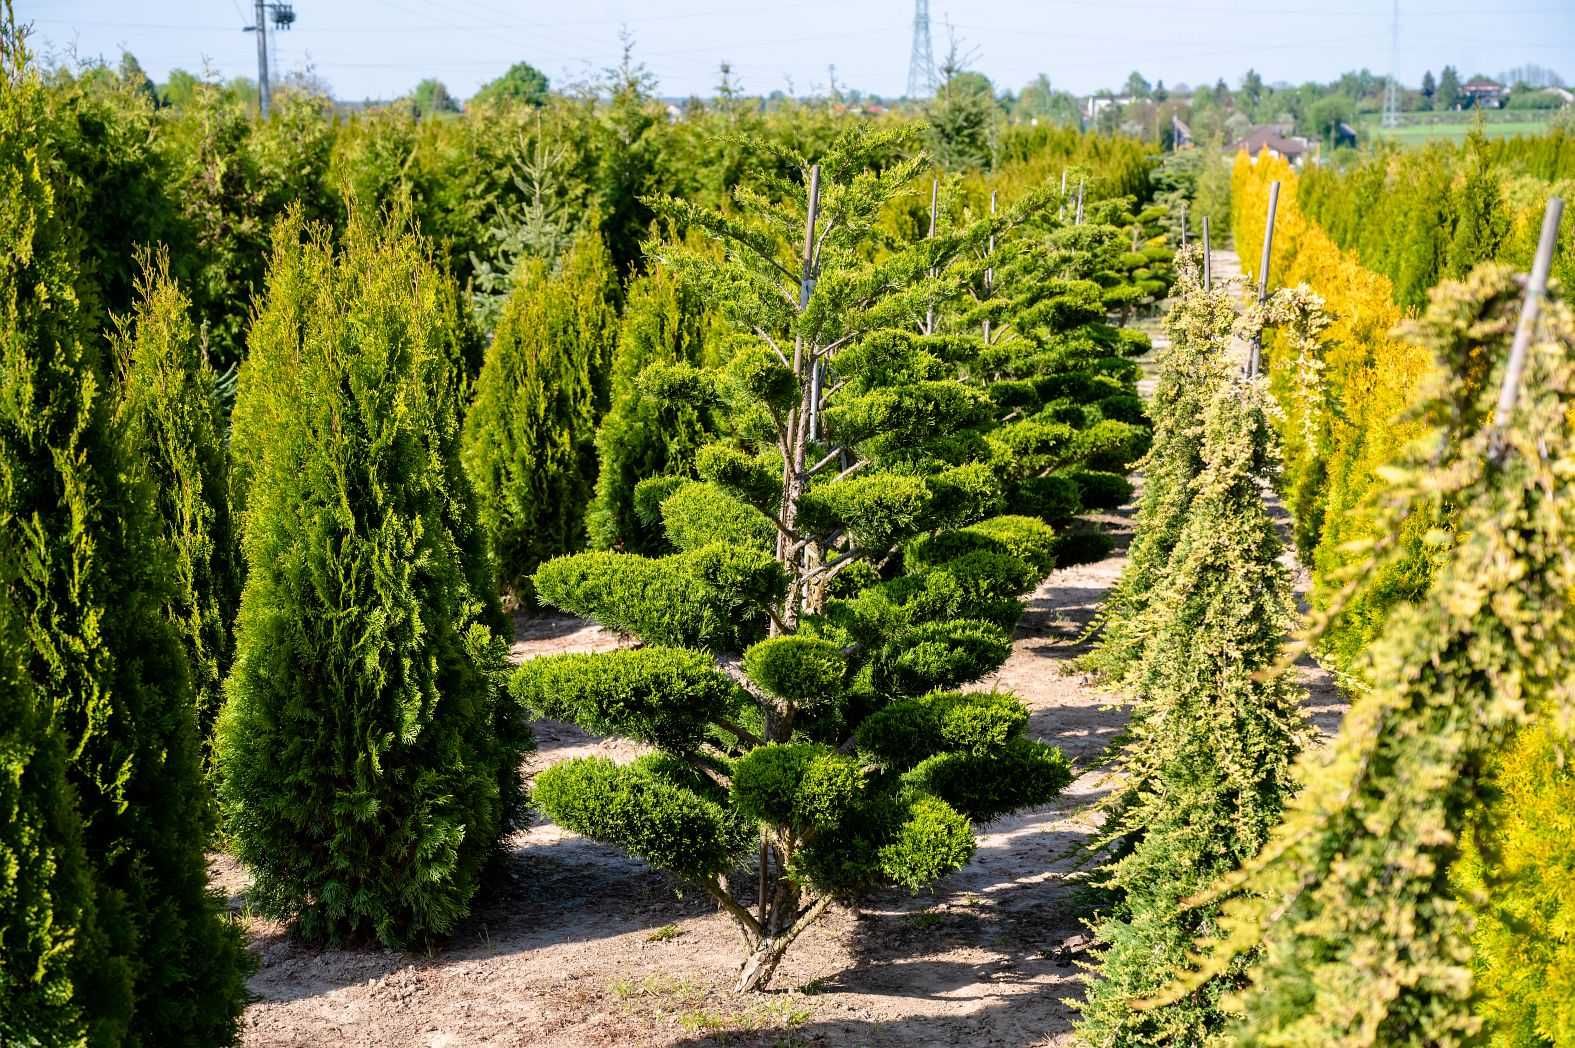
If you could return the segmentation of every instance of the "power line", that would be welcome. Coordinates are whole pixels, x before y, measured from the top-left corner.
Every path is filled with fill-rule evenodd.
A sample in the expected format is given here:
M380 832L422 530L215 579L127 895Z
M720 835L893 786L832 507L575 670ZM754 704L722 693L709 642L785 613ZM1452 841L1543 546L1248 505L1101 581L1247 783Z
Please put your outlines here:
M928 0L915 0L915 9L906 96L911 99L927 98L933 91L935 79Z

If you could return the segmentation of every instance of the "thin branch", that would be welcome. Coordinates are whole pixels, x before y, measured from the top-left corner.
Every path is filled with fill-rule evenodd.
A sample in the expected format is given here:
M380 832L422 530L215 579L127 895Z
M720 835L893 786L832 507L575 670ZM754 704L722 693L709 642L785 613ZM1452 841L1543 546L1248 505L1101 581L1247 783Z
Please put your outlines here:
M819 897L798 919L785 935L778 940L782 949L786 949L799 935L810 927L824 912L834 900L830 894L824 894Z
M805 473L805 477L811 477L833 461L846 449L843 446L839 445L814 465L809 468Z
M744 908L733 899L730 893L713 879L702 884L703 889L717 901L722 909L730 915L738 925L751 949L755 948L764 935L764 930L760 923Z
M869 465L869 460L862 459L845 469L833 479L833 483L844 479L848 477Z
M762 328L755 325L754 330L758 337L763 339L777 356L779 360L785 368L791 369L791 363L772 337Z
M820 403L820 407L824 408L834 394L838 392L847 385L849 380L845 378L838 381L828 389L824 391Z
M758 736L728 720L720 718L712 718L713 723L718 727L734 736L742 743L751 747L757 747L763 743Z

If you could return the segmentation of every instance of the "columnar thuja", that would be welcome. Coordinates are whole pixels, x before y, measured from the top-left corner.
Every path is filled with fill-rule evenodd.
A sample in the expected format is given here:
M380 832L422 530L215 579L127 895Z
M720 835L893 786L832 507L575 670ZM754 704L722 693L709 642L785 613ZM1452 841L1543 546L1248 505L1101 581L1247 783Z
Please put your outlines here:
M708 288L737 331L726 365L656 364L640 375L641 389L662 400L709 404L732 422L730 436L699 449L694 480L643 482L635 500L653 506L676 553L659 559L599 551L550 561L534 577L541 599L641 638L636 651L533 659L517 671L510 688L522 703L540 713L638 739L652 749L630 765L585 758L550 767L535 780L537 801L561 825L627 849L708 892L737 925L748 951L738 988L766 986L787 948L831 903L884 883L919 889L966 863L974 848L971 824L1053 796L1069 778L1061 753L1026 737L1027 710L1011 695L952 692L1004 661L1024 593L1051 567L1053 531L1038 519L999 516L1004 496L983 436L994 424L989 398L955 376L978 339L911 334L926 308L961 286L951 263L1020 219L1022 210L917 243L882 242L874 227L878 211L911 180L920 160L889 160L906 145L900 136L859 130L845 135L797 180L762 172L728 217L671 200L659 206L670 219L711 236L721 251L662 244L656 254L682 279Z

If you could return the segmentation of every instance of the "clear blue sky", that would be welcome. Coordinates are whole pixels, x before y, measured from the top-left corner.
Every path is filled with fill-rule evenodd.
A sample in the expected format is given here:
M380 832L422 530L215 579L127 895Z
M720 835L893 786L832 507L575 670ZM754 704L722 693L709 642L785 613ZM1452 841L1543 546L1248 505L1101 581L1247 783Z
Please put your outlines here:
M516 60L530 61L560 86L589 78L618 59L622 26L634 36L637 56L657 75L664 95L709 94L720 62L729 60L746 91L764 93L791 85L800 94L824 89L833 64L839 85L895 97L905 89L914 0L773 0L577 0L549 4L499 0L295 0L296 26L275 36L275 71L312 67L342 99L395 98L424 76L437 76L461 99ZM974 66L1004 87L1018 88L1042 71L1059 87L1080 93L1120 85L1135 67L1151 80L1197 84L1223 76L1234 86L1250 66L1268 81L1326 80L1363 65L1381 74L1390 67L1390 0L1168 0L930 0L936 61L947 49L947 22ZM15 0L17 18L34 25L37 51L117 60L122 49L133 52L156 81L176 66L199 72L206 65L223 76L256 75L255 43L241 28L252 21L249 0ZM1575 0L1401 0L1398 71L1403 83L1417 84L1423 71L1453 64L1466 76L1536 63L1575 81Z

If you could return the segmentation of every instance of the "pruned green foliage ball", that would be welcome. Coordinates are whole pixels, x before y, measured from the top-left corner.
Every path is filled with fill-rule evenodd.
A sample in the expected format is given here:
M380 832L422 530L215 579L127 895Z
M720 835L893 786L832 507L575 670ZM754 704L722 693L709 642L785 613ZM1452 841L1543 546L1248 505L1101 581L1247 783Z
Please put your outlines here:
M679 550L693 550L718 542L753 550L770 551L778 534L770 519L759 510L715 483L693 482L677 488L660 503L661 517L668 540Z
M750 647L744 654L744 668L750 678L776 697L806 708L822 705L835 699L843 689L848 671L847 657L837 645L819 638L804 636L779 636L766 639Z

